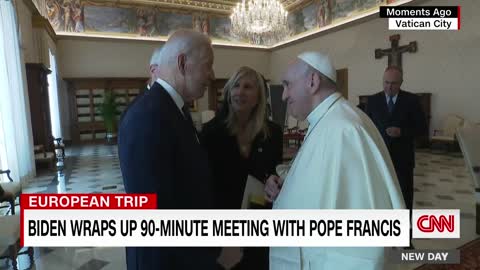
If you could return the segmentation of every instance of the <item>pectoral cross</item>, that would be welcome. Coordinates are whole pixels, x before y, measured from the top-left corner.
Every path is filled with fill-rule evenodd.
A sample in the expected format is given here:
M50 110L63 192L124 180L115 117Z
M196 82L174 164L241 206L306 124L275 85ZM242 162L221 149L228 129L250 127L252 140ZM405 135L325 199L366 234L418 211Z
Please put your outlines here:
M389 37L391 44L391 48L385 49L375 49L375 59L379 59L386 55L388 56L388 66L396 66L402 68L402 53L409 52L413 53L417 51L417 42L415 41L411 42L407 45L399 46L400 35L396 34Z

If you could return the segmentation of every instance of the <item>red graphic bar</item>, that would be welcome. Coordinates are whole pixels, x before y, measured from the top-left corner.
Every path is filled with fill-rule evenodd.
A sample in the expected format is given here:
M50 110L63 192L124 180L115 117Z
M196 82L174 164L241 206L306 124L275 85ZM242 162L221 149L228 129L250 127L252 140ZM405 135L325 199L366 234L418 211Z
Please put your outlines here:
M50 209L54 210L77 209L88 209L92 210L97 209L157 209L157 194L21 194L20 200L22 209Z
M461 26L461 8L462 7L458 6L458 15L457 19L458 23L458 29L456 30L460 30Z

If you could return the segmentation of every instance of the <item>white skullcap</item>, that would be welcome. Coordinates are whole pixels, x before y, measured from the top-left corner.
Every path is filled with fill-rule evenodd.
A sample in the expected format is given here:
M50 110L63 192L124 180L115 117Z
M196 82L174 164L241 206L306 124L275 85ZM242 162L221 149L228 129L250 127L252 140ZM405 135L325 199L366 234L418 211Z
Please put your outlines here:
M309 52L304 52L298 55L299 60L300 59L309 65L313 68L317 70L324 75L336 83L336 71L328 56L319 52L311 51L307 51Z

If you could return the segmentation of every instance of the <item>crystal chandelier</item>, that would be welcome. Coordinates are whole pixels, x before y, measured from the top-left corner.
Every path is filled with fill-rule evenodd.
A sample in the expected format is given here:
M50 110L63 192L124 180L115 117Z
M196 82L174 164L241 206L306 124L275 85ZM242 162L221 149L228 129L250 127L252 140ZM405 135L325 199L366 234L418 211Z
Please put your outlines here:
M288 29L287 18L288 12L284 10L283 5L276 0L248 0L248 4L243 0L242 3L238 3L231 16L232 30L233 35L239 38L248 40L251 43L259 45L270 45L284 39L288 34Z

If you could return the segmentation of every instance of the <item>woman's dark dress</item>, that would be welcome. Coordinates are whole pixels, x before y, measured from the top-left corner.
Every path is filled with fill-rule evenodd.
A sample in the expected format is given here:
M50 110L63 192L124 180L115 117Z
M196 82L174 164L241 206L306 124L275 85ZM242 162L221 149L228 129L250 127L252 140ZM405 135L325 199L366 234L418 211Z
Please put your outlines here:
M251 147L250 154L248 158L242 156L235 136L231 135L227 128L225 121L221 117L216 117L204 125L201 136L202 143L208 151L209 161L211 168L213 177L214 199L214 206L218 209L240 209L242 201L245 186L248 175L252 175L261 181L265 181L268 176L275 173L276 166L282 162L283 146L283 133L281 128L272 122L268 121L269 135L266 140L261 136L257 136L254 140ZM242 261L233 269L268 270L268 248L245 248Z

